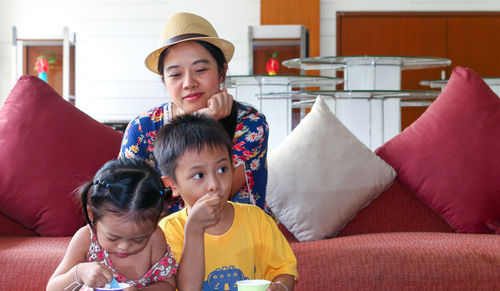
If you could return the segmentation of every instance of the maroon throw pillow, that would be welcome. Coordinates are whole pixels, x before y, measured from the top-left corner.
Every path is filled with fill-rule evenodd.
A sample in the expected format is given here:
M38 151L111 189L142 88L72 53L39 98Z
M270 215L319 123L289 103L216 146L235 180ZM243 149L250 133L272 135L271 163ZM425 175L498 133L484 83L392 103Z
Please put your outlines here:
M41 236L71 236L83 223L81 208L74 191L82 183L91 179L99 168L107 161L117 157L121 141L122 134L105 125L99 123L63 99L48 84L33 76L22 76L9 94L0 112L0 212Z
M467 68L456 67L442 93L412 125L376 150L376 153L396 170L400 181L436 212L442 216L456 231L468 233L500 233L500 100L478 74Z

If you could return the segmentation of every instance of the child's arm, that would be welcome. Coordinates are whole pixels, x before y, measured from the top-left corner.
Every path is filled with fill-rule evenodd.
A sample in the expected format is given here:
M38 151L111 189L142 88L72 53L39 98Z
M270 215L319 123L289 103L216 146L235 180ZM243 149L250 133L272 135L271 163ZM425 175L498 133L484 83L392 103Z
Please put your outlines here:
M164 281L160 282L156 282L152 284L145 287L142 287L138 289L134 287L128 288L124 290L128 291L130 290L151 291L155 290L170 291L174 291L176 290L175 285L175 280L174 276L173 276Z
M266 291L290 291L294 290L294 276L289 274L281 274L276 276L273 280L271 284Z
M96 263L85 263L87 254L90 244L90 231L88 226L86 226L81 228L75 233L61 262L50 279L45 290L63 290L70 285L73 286L67 289L72 289L75 287L84 283L90 286L103 286L112 280L113 276L112 272L104 266Z
M151 266L163 259L167 251L168 247L163 231L158 226L153 233L150 240L151 242ZM176 280L174 274L163 281L155 282L145 287L141 287L140 290L161 290L174 291L176 288ZM164 266L166 273L169 266ZM132 290L138 290L133 288L129 288ZM125 290L129 291L129 289Z
M201 290L203 285L205 274L204 243L204 234L207 227L217 223L225 201L218 196L213 194L206 194L197 201L189 211L187 220L184 231L184 242L183 249L178 271L178 290Z

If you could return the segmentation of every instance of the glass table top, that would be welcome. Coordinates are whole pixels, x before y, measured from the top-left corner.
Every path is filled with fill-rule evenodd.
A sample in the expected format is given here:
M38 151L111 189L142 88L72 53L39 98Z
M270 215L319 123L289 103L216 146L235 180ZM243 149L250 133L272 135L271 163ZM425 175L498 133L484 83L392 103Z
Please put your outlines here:
M438 79L436 80L423 80L418 83L422 86L428 86L432 88L443 88L447 85L448 79ZM484 77L483 79L488 85L493 86L499 86L500 84L500 78L498 77Z
M441 92L437 91L422 91L416 90L412 91L390 90L318 90L314 91L298 91L282 92L259 94L258 97L264 100L275 99L300 99L305 101L308 99L313 100L319 96L327 98L338 99L388 99L392 98L403 99L436 99Z
M342 70L349 66L371 65L372 66L378 65L399 66L402 70L419 69L441 67L448 66L451 64L451 60L445 58L435 57L405 56L373 55L365 55L361 56L327 56L304 58L297 58L283 61L282 65L286 67L305 70L312 70L329 69Z
M297 75L230 75L226 76L226 80L225 85L229 88L238 86L249 85L289 85L293 87L314 86L331 86L342 83L343 79L339 78L323 76Z

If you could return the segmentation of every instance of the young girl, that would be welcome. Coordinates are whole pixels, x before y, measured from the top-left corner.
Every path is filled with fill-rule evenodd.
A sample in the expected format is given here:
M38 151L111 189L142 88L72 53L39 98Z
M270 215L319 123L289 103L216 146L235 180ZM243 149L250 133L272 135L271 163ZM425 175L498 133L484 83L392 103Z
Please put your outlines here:
M96 174L93 180L80 187L79 194L84 215L88 224L77 231L71 241L63 259L48 282L47 290L77 290L83 286L91 288L103 287L114 278L119 282L127 283L131 286L128 290L145 287L144 290L175 290L176 283L174 275L178 266L166 241L163 232L157 225L165 205L171 198L171 194L165 192L160 175L147 162L136 159L120 159L107 162Z

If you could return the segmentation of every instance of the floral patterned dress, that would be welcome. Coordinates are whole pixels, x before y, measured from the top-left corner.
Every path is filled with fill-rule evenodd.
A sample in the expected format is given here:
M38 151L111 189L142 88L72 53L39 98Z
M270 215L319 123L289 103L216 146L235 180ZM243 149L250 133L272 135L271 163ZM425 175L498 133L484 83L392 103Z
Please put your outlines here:
M154 265L151 268L141 279L133 281L126 278L117 272L106 250L101 247L93 231L90 231L91 239L91 244L87 256L88 262L98 262L103 264L112 270L117 275L116 279L118 282L122 282L138 288L147 286L155 282L162 281L169 277L174 275L178 269L178 265L169 246L167 246L167 250L163 258Z
M233 159L236 166L243 165L245 169L246 179L246 183L239 192L232 197L230 201L256 205L269 214L271 213L265 201L265 194L267 182L267 146L269 129L265 117L254 108L246 104L238 103L238 109L237 124L233 142ZM172 102L167 102L140 115L129 123L125 132L119 155L120 158L141 158L146 160L158 169L156 161L154 157L153 148L157 133L161 126L167 123L172 117ZM168 210L170 214L184 208L184 203L180 197L173 200Z

